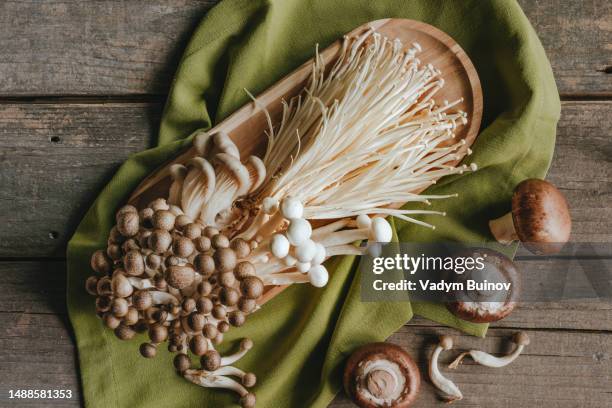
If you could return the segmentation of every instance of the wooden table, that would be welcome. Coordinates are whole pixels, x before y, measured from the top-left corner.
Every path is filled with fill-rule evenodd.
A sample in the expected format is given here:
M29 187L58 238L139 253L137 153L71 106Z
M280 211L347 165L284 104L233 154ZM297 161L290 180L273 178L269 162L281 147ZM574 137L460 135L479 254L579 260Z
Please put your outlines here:
M3 1L0 5L0 307L0 406L77 406L82 403L73 337L67 318L65 302L65 245L85 211L119 166L130 155L154 144L163 102L182 51L197 23L215 1L109 0L78 2L58 1ZM573 302L525 306L491 329L486 340L475 339L421 319L415 319L389 339L407 348L422 366L438 333L457 334L462 347L474 346L500 352L507 337L518 329L527 330L533 341L524 354L510 367L494 370L468 364L451 375L468 397L456 406L511 407L612 407L612 302ZM572 209L575 241L612 243L612 15L612 2L601 0L520 0L548 52L563 101L555 157L548 178L565 192ZM72 400L6 401L8 388L50 388L73 389ZM425 382L418 406L442 406L429 383ZM351 403L340 394L331 406L346 407Z

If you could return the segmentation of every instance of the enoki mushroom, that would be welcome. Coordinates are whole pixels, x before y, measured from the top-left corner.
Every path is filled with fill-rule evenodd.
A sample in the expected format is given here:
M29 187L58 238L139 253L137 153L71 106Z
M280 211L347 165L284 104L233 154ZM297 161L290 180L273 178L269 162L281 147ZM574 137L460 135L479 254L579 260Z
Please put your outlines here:
M242 157L228 134L200 132L193 140L196 156L186 163L173 165L170 171L172 181L167 196L156 199L140 210L128 204L119 210L105 249L93 253L90 266L98 275L87 278L86 289L96 298L96 312L119 339L129 340L138 332L147 332L150 341L139 345L143 357L154 357L161 344L167 342L169 351L177 353L173 365L184 378L203 387L230 389L239 394L243 408L255 406L255 395L247 389L256 383L255 375L231 366L251 348L253 342L244 338L239 353L224 357L215 349L231 326L242 326L249 314L257 311L266 286L309 282L316 287L325 287L330 277L323 263L331 256L363 254L364 248L353 244L357 241L390 242L393 230L384 217L389 215L430 228L434 226L414 218L420 214L441 214L430 210L393 209L391 205L452 197L415 194L444 176L477 169L475 165L453 165L470 151L463 141L455 140L454 130L467 122L466 114L452 110L458 101L437 106L433 98L444 82L433 66L422 66L416 55L420 48L416 43L406 52L402 44L370 31L356 38L346 38L340 57L328 73L319 53L315 56L310 83L303 94L285 103L281 122L275 127L269 115L268 143L264 158ZM312 220L329 220L327 224L312 225ZM199 367L194 367L193 358L199 359Z

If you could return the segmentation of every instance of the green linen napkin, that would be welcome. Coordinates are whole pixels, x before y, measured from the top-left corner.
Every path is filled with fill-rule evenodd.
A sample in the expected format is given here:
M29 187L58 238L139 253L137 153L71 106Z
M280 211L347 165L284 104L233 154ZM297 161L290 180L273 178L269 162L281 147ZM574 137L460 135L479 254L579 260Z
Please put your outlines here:
M446 217L430 217L426 220L439 227L434 231L395 220L397 237L402 241L458 240L468 242L490 241L486 220L506 212L513 186L526 177L543 177L551 160L560 105L551 69L543 49L532 27L514 0L437 0L224 0L206 15L185 51L170 93L159 133L159 147L134 155L121 167L87 213L68 246L68 306L77 341L85 402L88 407L109 407L230 406L237 401L236 394L196 387L174 374L170 354L162 346L156 359L148 360L138 356L138 345L146 339L143 335L129 342L120 341L95 317L93 299L83 290L85 278L90 274L89 258L94 249L103 248L116 211L143 177L174 155L194 130L213 126L248 101L243 87L257 95L312 56L316 42L323 47L364 22L389 17L402 17L424 21L445 31L461 44L477 67L483 86L485 106L482 130L469 160L479 164L479 172L442 179L429 193L459 192L459 198L434 202L434 208L448 212ZM326 407L341 386L341 366L350 352L362 343L384 340L412 317L414 313L478 336L484 336L487 326L463 323L438 305L423 303L361 303L359 294L360 276L354 273L355 259L347 257L329 261L330 281L325 290L299 284L282 293L249 318L245 326L229 331L221 351L237 348L237 339L248 335L257 346L236 365L258 375L257 395L259 407Z

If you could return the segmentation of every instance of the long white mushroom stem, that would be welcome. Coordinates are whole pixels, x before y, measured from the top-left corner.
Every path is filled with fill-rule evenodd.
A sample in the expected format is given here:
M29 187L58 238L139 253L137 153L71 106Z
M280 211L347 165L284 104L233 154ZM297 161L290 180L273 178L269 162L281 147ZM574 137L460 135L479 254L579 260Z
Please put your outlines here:
M442 351L446 351L452 349L453 345L453 341L451 337L447 336L441 336L439 344L435 348L430 359L429 366L429 375L431 380L435 387L439 389L443 394L443 398L450 403L462 399L463 396L457 385L444 376L440 371L438 365L438 359Z
M460 354L449 366L450 369L456 369L465 357L469 356L477 363L488 367L497 368L503 367L511 363L516 360L523 350L530 342L528 335L523 332L519 332L513 337L513 341L516 345L515 349L508 355L498 357L482 351L476 350L471 350Z

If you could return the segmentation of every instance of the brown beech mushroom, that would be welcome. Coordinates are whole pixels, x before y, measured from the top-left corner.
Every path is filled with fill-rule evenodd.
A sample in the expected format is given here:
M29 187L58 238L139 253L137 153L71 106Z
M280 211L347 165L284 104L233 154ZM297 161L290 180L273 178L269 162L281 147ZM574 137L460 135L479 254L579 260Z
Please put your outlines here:
M96 250L92 255L90 265L93 270L98 273L104 275L111 273L111 263L105 252L101 250Z
M193 282L195 278L195 273L194 269L186 265L182 266L178 265L174 265L167 268L166 272L165 277L166 282L171 286L177 289L182 289L190 286Z
M344 373L344 387L346 392L357 405L364 408L391 407L402 408L410 406L416 399L420 386L420 374L417 366L408 353L399 346L387 343L372 343L358 348L350 357L346 365Z
M513 362L520 355L524 348L526 346L530 344L530 340L528 336L525 332L518 332L513 336L512 340L516 345L514 351L507 355L499 357L494 356L488 353L478 350L470 350L459 355L448 367L455 370L458 366L466 356L469 356L477 363L488 367L497 368L503 367Z
M512 196L512 210L507 214L488 223L493 235L499 243L508 244L519 239L531 251L536 254L553 254L559 252L563 246L569 239L571 231L571 218L567 203L562 193L553 185L545 180L535 179L527 179L517 185Z
M475 269L463 274L452 273L454 281L462 283L463 290L454 292L454 301L447 303L448 310L460 319L477 323L486 323L498 321L509 315L517 305L521 291L521 281L519 273L515 265L510 259L498 252L487 249L475 249L468 255L473 259L482 258L484 266L483 270ZM506 285L510 284L509 289L491 290L487 289L485 285ZM467 280L474 281L475 286L481 285L482 289L467 290Z
M439 341L432 354L429 363L429 376L434 386L443 393L443 397L446 402L451 403L460 400L464 397L456 384L444 376L439 370L438 363L438 359L442 351L447 351L452 349L454 344L452 337L445 335L439 337Z

